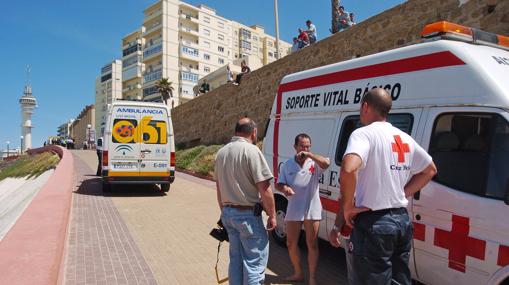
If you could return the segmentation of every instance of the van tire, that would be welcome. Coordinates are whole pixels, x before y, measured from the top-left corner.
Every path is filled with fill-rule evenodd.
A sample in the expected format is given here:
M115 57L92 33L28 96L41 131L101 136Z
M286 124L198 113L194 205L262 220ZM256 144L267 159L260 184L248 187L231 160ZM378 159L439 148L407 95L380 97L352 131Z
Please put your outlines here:
M160 187L163 192L166 193L170 190L170 185L169 183L167 184L160 184Z
M281 246L286 247L286 234L284 231L284 218L286 215L287 207L287 203L288 203L286 199L278 195L275 195L276 205L276 220L278 225L277 228L272 231L271 232L272 236L277 244Z
M110 184L103 182L102 183L102 189L104 193L111 192L111 184Z

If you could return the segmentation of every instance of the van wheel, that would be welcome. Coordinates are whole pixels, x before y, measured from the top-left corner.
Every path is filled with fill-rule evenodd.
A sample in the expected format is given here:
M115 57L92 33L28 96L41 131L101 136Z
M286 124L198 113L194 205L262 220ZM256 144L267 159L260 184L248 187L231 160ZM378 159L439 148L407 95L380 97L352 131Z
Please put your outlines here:
M273 237L277 244L281 246L286 247L286 235L285 228L284 219L286 215L287 207L287 201L283 198L276 198L276 217L277 227L271 232Z
M170 190L170 185L169 183L167 184L161 184L160 186L162 191L166 193L167 192Z
M102 183L102 188L103 192L111 192L111 184L110 184L103 182Z

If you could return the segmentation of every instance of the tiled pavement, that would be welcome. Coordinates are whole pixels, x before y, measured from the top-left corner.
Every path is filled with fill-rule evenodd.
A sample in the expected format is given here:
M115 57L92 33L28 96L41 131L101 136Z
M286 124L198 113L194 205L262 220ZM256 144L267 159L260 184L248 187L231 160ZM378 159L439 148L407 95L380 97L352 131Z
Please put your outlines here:
M83 176L88 181L78 192L87 194L75 194L71 235L75 223L81 224L81 234L74 233L74 238L70 240L68 264L75 264L66 270L67 276L82 277L77 279L68 278L68 284L123 284L141 282L164 284L217 284L213 268L216 258L217 242L207 234L219 217L213 182L178 173L177 178L170 191L164 196L157 187L125 186L116 186L108 197L103 197L100 188L100 180L93 176ZM346 284L346 277L343 253L322 242L319 247L321 255L317 273L319 284ZM282 278L290 274L291 266L286 249L278 246L271 241L269 263L266 273L266 284L293 284L284 282ZM89 152L75 152L75 165L84 169L85 174L92 174L96 162L94 153ZM228 244L224 243L221 250L220 278L227 274L228 254ZM113 273L128 272L115 279L111 278L105 283L96 283L106 272ZM97 239L97 234L105 232L113 238ZM90 251L89 248L99 248L100 252ZM73 218L78 214L83 218ZM303 263L306 257L303 251ZM87 169L83 164L89 165Z
M66 254L65 284L157 284L153 274L143 257L111 199L102 195L100 180L92 176L95 172L82 160L78 156L74 155L77 180L77 188L73 196L73 202Z

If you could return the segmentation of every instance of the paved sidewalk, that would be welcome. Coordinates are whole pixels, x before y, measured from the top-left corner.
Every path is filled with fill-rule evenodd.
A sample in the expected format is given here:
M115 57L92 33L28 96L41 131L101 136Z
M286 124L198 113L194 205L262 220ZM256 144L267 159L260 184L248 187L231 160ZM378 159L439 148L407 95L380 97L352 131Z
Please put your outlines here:
M65 274L65 284L157 284L153 274L133 239L126 225L119 214L110 197L103 196L100 179L94 176L95 171L86 162L81 159L82 155L77 155L77 152L73 152L77 182L77 189L73 194L73 202L68 240L68 245L66 249ZM87 153L88 158L92 155Z

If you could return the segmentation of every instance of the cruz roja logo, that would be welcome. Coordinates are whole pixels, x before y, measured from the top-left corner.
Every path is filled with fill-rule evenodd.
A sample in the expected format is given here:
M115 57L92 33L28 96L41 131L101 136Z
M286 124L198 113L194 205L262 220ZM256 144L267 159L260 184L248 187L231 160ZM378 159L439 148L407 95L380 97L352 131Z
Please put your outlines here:
M392 148L392 151L397 154L398 163L405 163L405 154L410 152L410 149L408 144L403 142L400 136L398 135L394 135L394 140L395 142L391 144ZM395 165L390 165L390 169L393 170L410 170L410 167L407 165L401 165L403 166Z
M116 152L122 152L122 155L126 155L126 151L128 152L132 152L133 150L133 148L131 146L124 144L117 146L115 149Z

